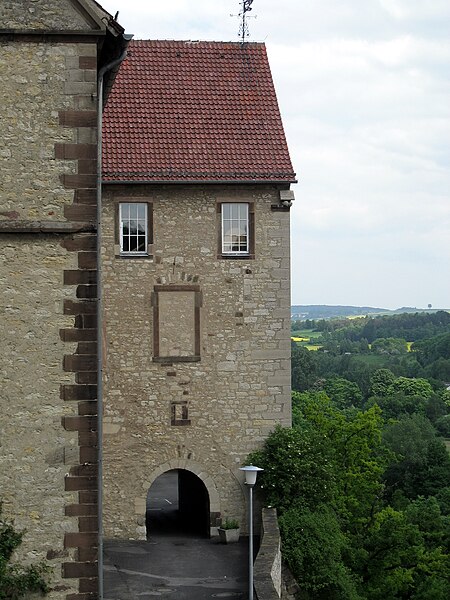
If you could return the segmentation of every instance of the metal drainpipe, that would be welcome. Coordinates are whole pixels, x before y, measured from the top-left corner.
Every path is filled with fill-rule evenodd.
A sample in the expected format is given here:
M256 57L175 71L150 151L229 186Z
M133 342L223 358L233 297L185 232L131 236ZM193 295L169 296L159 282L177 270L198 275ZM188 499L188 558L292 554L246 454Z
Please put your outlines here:
M96 225L97 237L96 251L97 267L97 369L98 373L97 382L97 407L98 419L97 423L98 435L98 453L97 457L98 463L98 557L98 600L103 600L103 526L102 519L103 497L103 441L102 437L103 421L103 398L102 394L103 366L103 338L102 305L101 264L101 225L102 203L102 119L103 97L103 82L105 73L121 63L126 56L127 52L125 49L119 58L103 66L98 73L97 124L97 179L96 183L97 197ZM132 39L128 36L123 36L127 39Z

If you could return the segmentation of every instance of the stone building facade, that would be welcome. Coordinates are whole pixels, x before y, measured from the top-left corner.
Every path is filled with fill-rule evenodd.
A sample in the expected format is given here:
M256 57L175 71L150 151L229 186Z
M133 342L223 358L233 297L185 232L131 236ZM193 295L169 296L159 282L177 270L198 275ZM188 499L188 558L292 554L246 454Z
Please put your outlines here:
M1 334L0 391L3 413L0 443L0 494L5 515L27 530L20 558L31 562L45 557L53 566L50 599L85 600L98 598L99 516L102 511L105 537L145 539L149 489L161 474L177 472L181 510L210 533L225 515L240 519L245 530L245 496L239 467L277 423L290 424L289 259L289 209L293 196L288 187L295 178L289 158L264 45L179 42L133 42L127 62L104 73L105 98L97 99L97 80L102 69L123 57L127 42L122 27L94 0L2 0L0 7L0 77L2 81L0 171L0 330ZM101 207L97 167L99 110L108 94L104 131L103 196ZM101 339L102 374L99 370L97 339ZM101 216L101 246L97 238L97 213ZM99 482L99 461L103 456L103 479Z
M0 5L0 78L1 82L0 127L2 141L0 151L0 332L1 341L0 390L2 412L0 442L0 497L5 517L14 518L18 528L27 529L20 552L22 562L47 559L52 568L50 599L87 600L97 591L97 521L96 296L95 226L96 204L97 80L98 68L121 54L124 45L123 30L94 0L1 0Z
M290 425L290 301L289 210L293 197L289 187L294 180L264 45L223 43L132 41L105 110L103 177L102 256L104 356L103 423L103 516L106 537L146 539L153 515L149 490L159 476L169 471L178 471L180 511L186 507L181 519L190 523L199 516L208 533L213 533L224 517L237 518L246 531L246 499L241 468L250 452L258 448L277 424Z

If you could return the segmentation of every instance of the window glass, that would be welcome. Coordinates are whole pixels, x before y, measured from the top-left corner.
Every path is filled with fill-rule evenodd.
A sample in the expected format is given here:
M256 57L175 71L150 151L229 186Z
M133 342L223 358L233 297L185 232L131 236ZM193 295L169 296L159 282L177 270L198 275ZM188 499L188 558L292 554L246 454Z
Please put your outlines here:
M120 249L122 253L146 253L148 241L147 220L147 203L120 203Z
M222 252L226 254L247 254L249 250L248 221L249 218L248 203L224 203L221 205L222 219Z

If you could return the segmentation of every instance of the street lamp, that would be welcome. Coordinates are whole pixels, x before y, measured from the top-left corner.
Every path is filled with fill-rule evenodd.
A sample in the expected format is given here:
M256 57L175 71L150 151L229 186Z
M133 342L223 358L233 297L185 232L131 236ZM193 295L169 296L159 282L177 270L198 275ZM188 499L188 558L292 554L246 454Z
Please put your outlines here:
M241 471L244 471L245 477L245 483L249 488L249 600L253 600L253 488L256 482L257 475L259 471L264 471L261 468L251 465L240 468Z

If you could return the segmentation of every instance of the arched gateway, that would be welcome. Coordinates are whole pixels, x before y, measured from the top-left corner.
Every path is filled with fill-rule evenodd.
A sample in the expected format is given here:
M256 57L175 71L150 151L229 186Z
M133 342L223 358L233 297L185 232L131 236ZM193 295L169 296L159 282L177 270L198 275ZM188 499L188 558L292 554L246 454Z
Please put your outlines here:
M215 530L218 519L221 515L218 494L213 481L197 464L191 462L174 460L163 465L153 473L149 481L146 502L146 510L145 517L147 536L159 533L187 533L202 536L210 536Z

